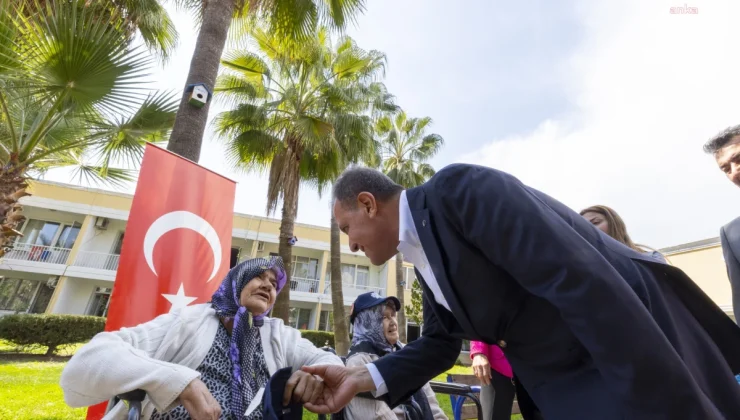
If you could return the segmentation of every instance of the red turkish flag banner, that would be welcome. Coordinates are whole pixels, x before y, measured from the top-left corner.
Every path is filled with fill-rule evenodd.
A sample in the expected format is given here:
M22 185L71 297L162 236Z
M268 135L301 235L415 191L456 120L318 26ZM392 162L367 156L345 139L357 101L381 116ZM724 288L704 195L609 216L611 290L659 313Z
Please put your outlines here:
M105 331L114 331L124 327L132 327L178 308L195 304L208 302L229 270L234 205L236 186L234 182L181 157L147 143L126 229L117 273L109 305ZM88 409L87 420L103 418L106 402Z

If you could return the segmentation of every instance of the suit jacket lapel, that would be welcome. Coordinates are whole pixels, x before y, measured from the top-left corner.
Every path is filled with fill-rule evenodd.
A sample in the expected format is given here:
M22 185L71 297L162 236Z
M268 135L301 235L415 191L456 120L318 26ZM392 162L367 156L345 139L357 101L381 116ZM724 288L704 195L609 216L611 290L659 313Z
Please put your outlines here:
M407 198L416 229L424 251L436 280L450 308L455 319L465 331L474 333L475 332L469 319L466 312L461 305L448 279L446 270L443 264L438 244L432 231L433 227L429 215L429 211L426 207L425 202L426 195L420 186L406 191ZM430 290L429 296L435 303L435 307L439 306L444 310L441 305L437 305L433 295ZM445 318L437 316L440 320Z

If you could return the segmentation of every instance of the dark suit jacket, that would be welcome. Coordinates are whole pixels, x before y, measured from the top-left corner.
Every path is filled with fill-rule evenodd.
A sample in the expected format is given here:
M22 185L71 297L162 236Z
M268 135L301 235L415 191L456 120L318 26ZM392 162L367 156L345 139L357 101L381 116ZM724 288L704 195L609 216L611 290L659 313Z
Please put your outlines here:
M732 289L732 296L733 308L736 321L740 323L740 218L737 218L721 228L720 233L720 237L728 275Z
M426 255L452 313L436 303L429 289L424 284L424 326L422 337L400 351L375 362L388 387L387 401L394 406L436 375L452 366L461 349L461 338L500 344L514 370L547 420L570 419L740 419L740 389L731 372L740 372L740 329L682 271L634 251L607 236L563 204L525 185L510 175L488 168L466 165L454 165L442 170L423 186L406 191L409 205Z

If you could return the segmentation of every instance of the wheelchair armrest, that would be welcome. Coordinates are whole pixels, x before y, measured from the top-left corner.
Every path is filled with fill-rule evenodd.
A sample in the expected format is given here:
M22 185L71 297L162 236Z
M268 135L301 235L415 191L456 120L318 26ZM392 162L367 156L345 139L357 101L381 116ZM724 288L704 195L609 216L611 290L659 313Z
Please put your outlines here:
M435 393L439 393L455 395L466 395L480 391L475 389L480 387L472 387L468 385L456 383L444 382L431 381L430 385L432 389Z
M139 389L134 390L115 396L120 400L132 402L141 402L145 399L146 395L146 391Z

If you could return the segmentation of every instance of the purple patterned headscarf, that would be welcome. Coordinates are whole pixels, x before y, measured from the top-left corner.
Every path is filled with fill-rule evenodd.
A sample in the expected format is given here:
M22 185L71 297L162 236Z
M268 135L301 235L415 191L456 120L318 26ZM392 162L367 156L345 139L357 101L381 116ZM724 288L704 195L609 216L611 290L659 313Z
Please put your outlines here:
M254 352L261 347L259 327L263 325L264 318L272 308L271 306L265 313L256 315L250 314L240 302L240 294L248 282L270 269L275 270L277 283L276 293L279 294L286 283L287 279L281 257L272 256L268 258L256 258L245 261L231 269L219 288L212 297L212 305L219 317L227 319L233 319L233 326L230 341L230 358L232 362L233 371L231 407L233 413L240 419L261 385L255 373L259 367L255 365ZM241 354L248 355L242 361Z

